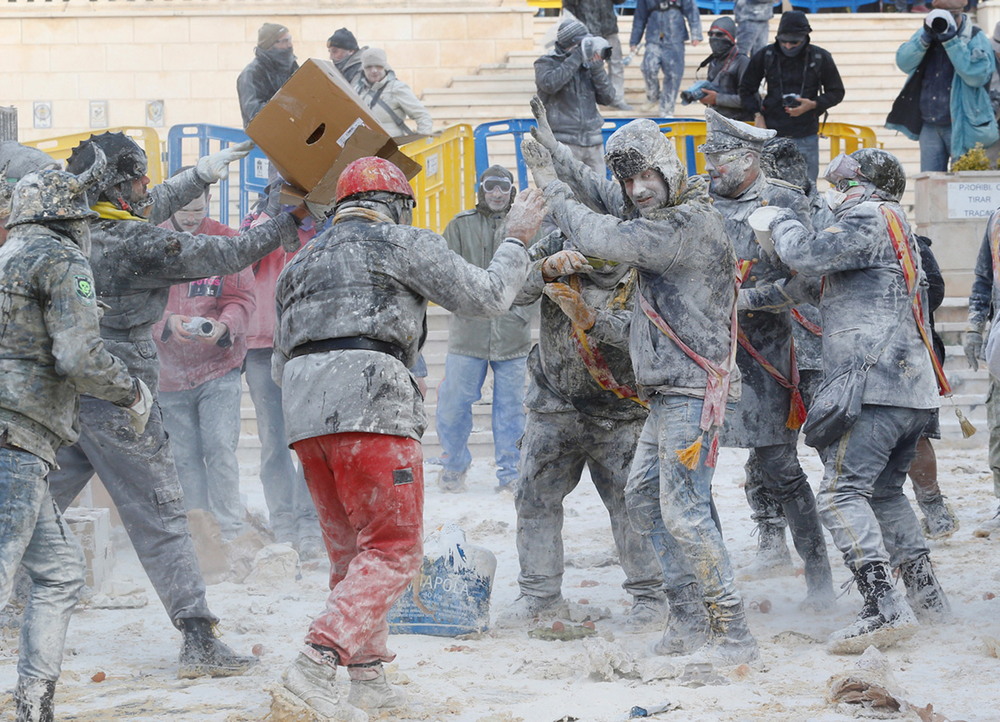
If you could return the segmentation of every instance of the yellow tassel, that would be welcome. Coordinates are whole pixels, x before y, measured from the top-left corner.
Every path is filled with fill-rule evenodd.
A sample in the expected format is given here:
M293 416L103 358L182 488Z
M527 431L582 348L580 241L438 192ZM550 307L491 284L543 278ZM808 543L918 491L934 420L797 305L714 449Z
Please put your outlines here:
M698 465L702 448L702 441L704 434L702 434L696 441L687 448L683 450L677 450L675 451L681 464L690 470L694 470Z
M974 435L978 429L968 420L960 409L956 406L954 410L959 420L962 433L964 438L968 438Z
M789 413L786 419L786 428L794 430L799 429L805 422L807 411L800 393L797 390L792 393L791 398Z

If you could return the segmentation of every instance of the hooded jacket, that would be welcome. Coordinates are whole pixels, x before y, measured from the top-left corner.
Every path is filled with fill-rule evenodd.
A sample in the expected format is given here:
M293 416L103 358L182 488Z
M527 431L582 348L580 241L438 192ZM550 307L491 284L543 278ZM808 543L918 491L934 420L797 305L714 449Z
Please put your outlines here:
M967 16L963 16L963 21L956 36L941 43L954 70L949 101L951 121L951 155L954 160L979 143L989 146L999 139L997 121L989 98L988 85L995 71L995 56L987 35L972 25ZM896 65L909 76L886 121L886 128L899 131L912 140L917 140L923 123L920 110L921 82L925 58L930 45L924 43L922 27L896 51Z
M615 100L615 91L603 63L596 63L590 68L584 67L582 53L578 44L568 52L557 45L551 52L537 59L534 63L535 81L538 94L545 106L548 119L554 135L560 142L585 147L602 145L603 141L602 129L604 121L596 105L611 105Z
M749 58L737 50L735 39L735 27L730 18L724 17L713 23L712 28L718 28L732 35L732 44L727 52L717 55L710 55L699 67L707 66L707 80L717 87L715 110L729 118L745 121L752 121L754 116L744 108L739 92L740 80L749 62Z
M819 119L827 111L841 102L845 95L844 85L831 54L818 46L812 45L807 35L804 46L796 56L790 57L784 55L777 41L763 48L753 55L740 81L739 92L745 108L752 113L761 112L767 128L774 129L781 137L802 138L819 133ZM786 94L794 94L816 101L816 108L797 117L789 116L784 109L781 97ZM801 13L784 13L777 33L809 33L809 25L800 26ZM758 89L762 80L766 82L766 92L762 101L758 94Z
M166 392L184 391L192 389L242 366L246 353L246 334L250 318L254 311L254 278L250 269L246 268L235 274L216 276L175 285L170 288L167 306L163 318L154 325L153 335L161 362L160 390ZM229 333L217 344L193 343L181 343L169 333L165 323L174 313L192 317L205 317L225 323ZM226 236L238 235L237 231L210 218L204 218L194 234ZM174 230L172 220L168 219L160 227Z
M3 309L3 322L0 326L0 442L26 450L54 466L58 448L75 442L79 436L79 394L86 394L127 406L136 398L132 379L124 363L108 352L99 334L99 313L90 266L83 252L71 239L41 224L27 223L15 226L0 250L0 305Z
M358 74L355 83L355 88L361 97L363 104L393 137L408 135L415 132L404 123L407 117L414 119L417 125L416 132L427 135L433 134L433 121L430 114L408 85L397 78L394 71L387 67L385 77L377 83L370 84L362 71Z
M601 177L572 157L568 148L557 148L554 158L560 178L566 178L576 197L586 201L587 206L568 197L557 182L546 187L551 212L564 234L572 238L577 250L587 255L628 264L639 272L638 290L693 351L717 364L726 364L730 351L731 314L735 300L735 255L722 217L709 198L705 181L698 176L687 178L675 151L652 120L641 118L618 129L608 140L607 153L625 152L660 172L668 186L668 204L645 217L640 216L619 182ZM637 305L631 320L629 348L637 382L643 394L668 393L704 397L707 373L654 325ZM730 396L738 395L738 371L734 370Z
M535 306L515 306L502 315L489 319L453 315L449 322L448 353L495 361L526 357L531 345L530 320ZM508 208L498 212L491 211L485 202L481 186L478 195L479 201L475 209L460 212L450 221L443 234L450 250L458 254L467 262L481 268L487 268L504 240L503 231ZM503 175L513 180L513 176L505 168L493 167L483 173L480 181L489 174Z
M261 109L274 95L299 67L293 56L290 68L282 67L264 51L255 47L255 56L239 75L237 81L237 90L244 129Z

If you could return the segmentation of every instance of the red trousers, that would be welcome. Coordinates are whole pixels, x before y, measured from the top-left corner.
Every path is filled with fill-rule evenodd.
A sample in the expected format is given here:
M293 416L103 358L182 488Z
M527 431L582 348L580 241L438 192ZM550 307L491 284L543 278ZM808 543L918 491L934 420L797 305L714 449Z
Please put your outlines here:
M410 438L373 433L349 432L310 438L294 443L318 515L331 566L330 591L324 612L311 623L306 642L336 649L342 665L392 660L396 656L387 649L388 630L387 613L417 573L422 561L423 472L421 443Z

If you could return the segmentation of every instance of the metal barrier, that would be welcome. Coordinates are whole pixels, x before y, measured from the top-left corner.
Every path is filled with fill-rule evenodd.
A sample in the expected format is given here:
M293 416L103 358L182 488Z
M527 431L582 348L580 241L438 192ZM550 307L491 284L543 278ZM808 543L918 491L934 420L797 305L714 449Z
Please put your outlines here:
M170 128L167 141L169 174L172 174L185 165L194 165L200 157L249 139L242 129L206 124L190 124L186 125L176 125ZM269 162L261 150L255 147L248 156L240 160L236 170L238 174L237 219L230 224L232 205L231 195L233 166L230 166L230 176L221 180L213 191L218 197L218 211L216 217L223 224L237 226L250 210L251 194L263 192L268 182Z
M877 139L874 130L867 126L853 125L845 123L827 123L820 126L820 137L830 139L830 160L841 153L849 154L860 148L871 147L879 147L883 146Z
M534 119L510 119L482 124L476 127L474 134L476 159L476 179L490 166L489 139L499 136L511 135L514 143L514 151L517 181L520 189L527 188L529 178L521 150L521 141L535 124ZM703 120L683 118L671 119L657 119L652 119L659 124L665 135L673 140L681 161L685 164L690 176L704 171L704 160L696 151L696 146L705 140L705 124ZM602 131L605 144L610 134L633 119L606 119Z
M476 156L472 126L465 124L450 127L437 136L414 141L401 147L405 154L422 165L424 169L411 180L417 203L414 209L414 225L441 233L449 221L458 213L475 206L476 166Z
M45 152L57 160L67 160L75 147L92 136L105 132L121 132L128 136L144 149L147 156L147 175L150 179L150 185L156 185L164 179L163 164L163 151L158 134L155 129L148 127L133 127L123 126L111 128L95 133L87 132L31 141L24 141L23 144L37 148Z

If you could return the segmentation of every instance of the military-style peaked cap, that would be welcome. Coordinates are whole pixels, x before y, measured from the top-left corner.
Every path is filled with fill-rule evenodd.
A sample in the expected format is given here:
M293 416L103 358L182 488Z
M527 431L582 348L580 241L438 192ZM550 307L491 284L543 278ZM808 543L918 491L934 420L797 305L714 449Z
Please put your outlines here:
M712 108L707 108L705 114L707 125L707 141L697 148L701 153L715 153L741 149L748 149L760 152L767 141L776 135L776 130L758 128L743 122L730 119L720 114Z

